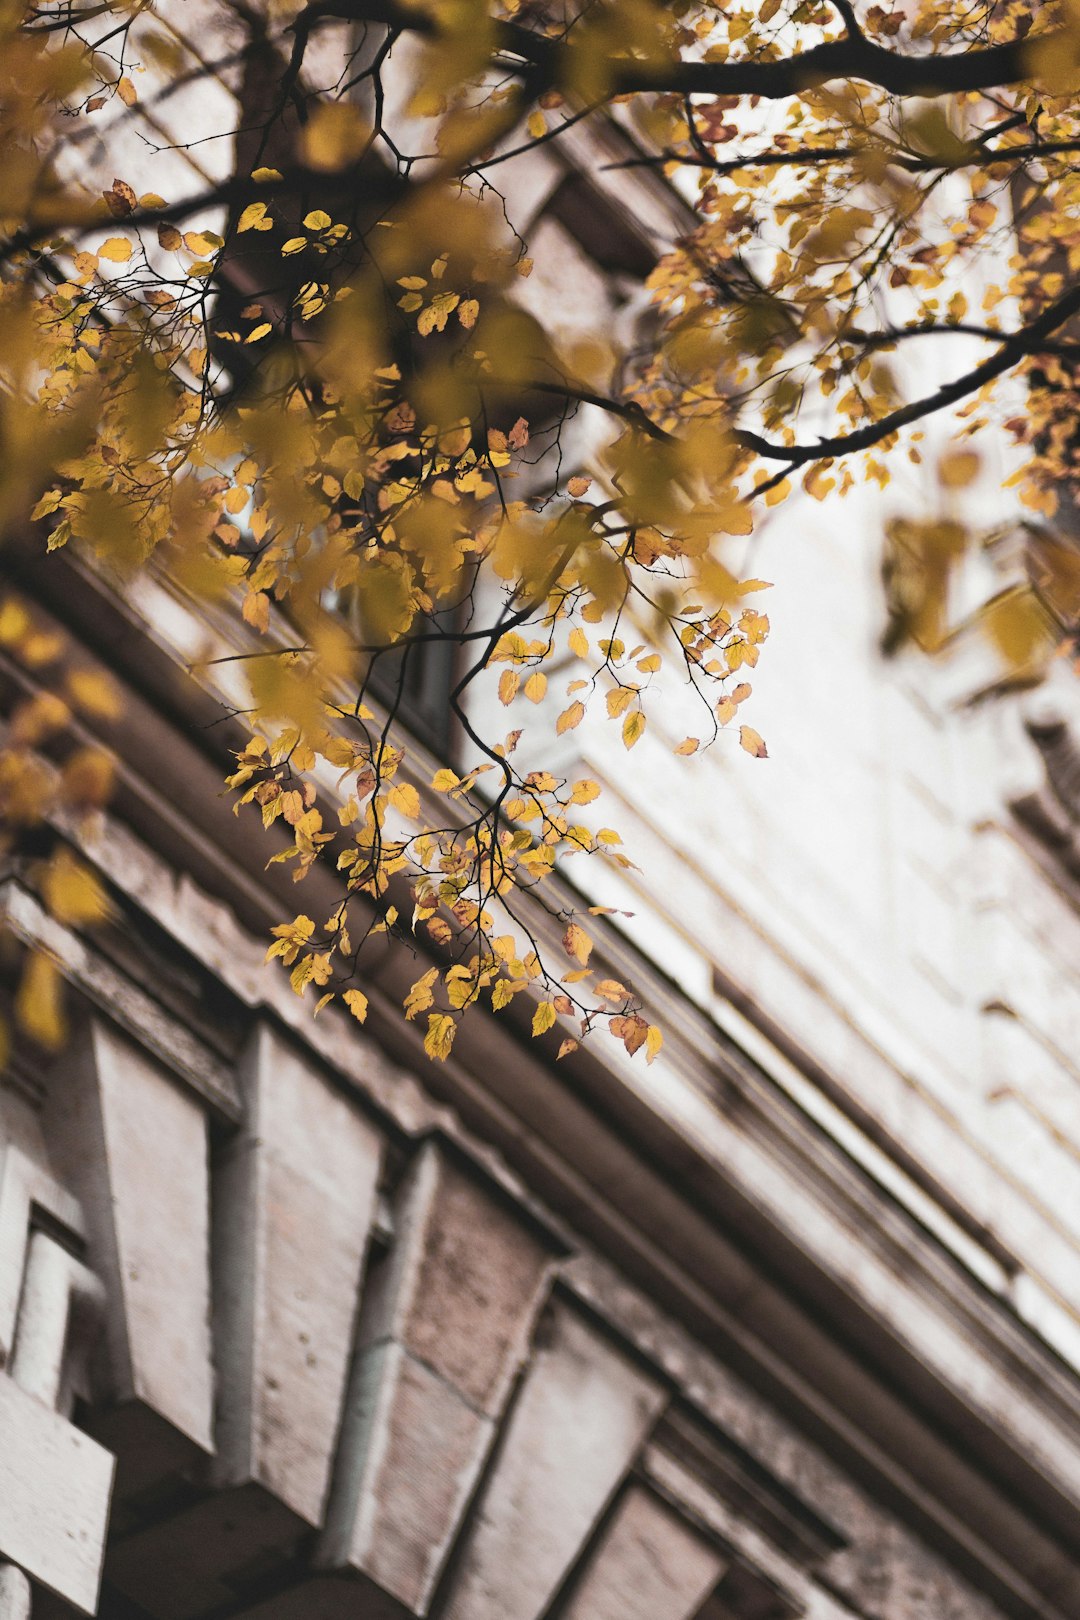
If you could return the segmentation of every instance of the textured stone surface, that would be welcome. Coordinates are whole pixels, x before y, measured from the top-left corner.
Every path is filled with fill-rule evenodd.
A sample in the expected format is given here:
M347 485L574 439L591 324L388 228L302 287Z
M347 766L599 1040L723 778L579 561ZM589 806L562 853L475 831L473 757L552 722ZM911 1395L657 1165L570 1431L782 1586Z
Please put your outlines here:
M34 1397L24 1392L7 1376L0 1373L0 1558L11 1561L87 1615L95 1612L114 1461L104 1449Z
M374 1210L382 1147L379 1131L316 1070L266 1026L258 1028L248 1053L243 1076L248 1117L217 1168L215 1234L215 1334L220 1394L218 1483L237 1484L252 1479L262 1483L310 1525L321 1523L346 1384L363 1260Z
M49 1136L69 1184L80 1194L90 1233L89 1259L107 1291L108 1390L115 1402L138 1401L203 1451L212 1448L214 1386L210 1341L209 1173L206 1113L199 1100L171 1080L130 1041L96 1019L52 1073L49 1095Z
M26 1100L8 1088L0 1090L0 1368L6 1364L12 1351L33 1205L49 1214L77 1240L84 1232L83 1214L74 1196L55 1177L38 1115Z
M633 1485L621 1496L560 1612L560 1620L692 1620L726 1569L727 1559L657 1497L642 1486Z
M554 1250L550 1236L447 1144L433 1137L419 1147L394 1201L394 1236L391 1250L371 1279L360 1322L360 1344L342 1441L335 1492L321 1555L329 1565L353 1564L411 1606L422 1609L429 1598L495 1432L510 1383L527 1352L529 1333Z
M543 1324L541 1339L482 1490L449 1591L445 1620L538 1620L582 1551L604 1509L621 1482L665 1399L665 1388L579 1313L560 1301Z

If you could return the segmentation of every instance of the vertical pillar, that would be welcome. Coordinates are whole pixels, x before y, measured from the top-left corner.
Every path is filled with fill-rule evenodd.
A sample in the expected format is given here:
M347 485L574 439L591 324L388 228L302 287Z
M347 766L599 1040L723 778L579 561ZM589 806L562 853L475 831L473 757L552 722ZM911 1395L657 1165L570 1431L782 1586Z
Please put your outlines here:
M0 1620L29 1620L31 1609L31 1592L29 1579L22 1571L12 1564L0 1564Z

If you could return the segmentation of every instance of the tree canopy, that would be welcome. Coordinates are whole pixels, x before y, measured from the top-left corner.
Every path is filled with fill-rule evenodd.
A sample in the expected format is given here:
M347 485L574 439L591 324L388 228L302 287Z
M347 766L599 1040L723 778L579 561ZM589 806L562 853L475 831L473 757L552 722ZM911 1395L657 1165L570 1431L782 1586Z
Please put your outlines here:
M996 616L992 633L1025 669L1074 632L1080 576L1073 547L1080 263L1080 15L1074 3L852 5L851 0L655 4L653 0L158 0L4 0L0 8L0 261L0 525L39 528L43 547L77 546L117 580L160 569L193 601L233 619L243 741L228 781L238 813L290 834L273 856L302 880L319 861L337 869L341 892L332 914L284 919L270 948L317 1007L337 997L363 1022L363 945L376 932L404 935L427 955L404 1012L426 1020L428 1054L445 1059L463 1010L528 995L536 1035L573 1016L654 1057L661 1039L624 986L594 973L589 923L549 881L570 856L626 863L617 833L595 817L599 785L545 768L543 716L563 735L599 708L632 750L648 726L650 693L663 671L697 689L703 723L674 750L691 756L729 730L754 759L768 752L752 723L751 674L769 630L760 580L740 577L733 541L788 495L835 500L864 479L885 488L897 458L920 460L923 421L951 409L959 426L937 470L943 510L892 524L900 633L932 644L944 632L947 575L969 540L953 498L979 471L979 434L995 423L1021 449L1020 497L1062 536L1041 551L1048 578ZM620 133L618 166L661 176L686 221L647 277L651 306L628 345L604 331L563 343L527 310L530 245L515 203L516 175L545 148L604 127ZM88 814L108 795L108 759L65 742L74 714L113 712L116 693L78 670L50 677L60 653L12 595L0 606L0 644L40 674L40 690L15 710L0 763L0 796L9 845L57 809ZM411 668L447 650L443 682L457 753L422 777L403 713ZM91 873L62 848L37 873L46 902L62 921L93 923L106 902ZM60 1033L51 963L35 956L19 993L24 1023L46 1044ZM564 958L545 960L529 930L536 904L559 912ZM481 727L472 694L487 685L505 711L505 730ZM585 162L610 163L610 145L585 141ZM548 698L556 664L566 701Z

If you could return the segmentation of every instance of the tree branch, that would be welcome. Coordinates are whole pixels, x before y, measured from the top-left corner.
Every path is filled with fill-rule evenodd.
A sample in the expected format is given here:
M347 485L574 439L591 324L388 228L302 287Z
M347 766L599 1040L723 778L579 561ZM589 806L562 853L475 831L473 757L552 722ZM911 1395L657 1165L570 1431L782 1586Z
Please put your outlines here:
M1008 85L1023 81L1029 74L1029 48L1020 40L964 52L918 57L893 52L860 35L826 43L774 63L746 60L730 62L675 61L669 65L629 62L617 72L617 92L645 91L693 94L756 96L766 99L786 99L837 80L860 80L900 96L938 97Z
M1043 314L1023 328L1007 337L994 355L930 395L899 408L876 422L847 434L820 440L813 444L782 445L771 442L752 432L738 429L734 435L736 443L764 458L782 461L792 468L825 458L855 453L872 447L902 428L963 400L1028 356L1042 351L1043 340L1080 312L1080 284L1047 307Z
M725 62L687 61L677 57L658 63L613 57L611 95L636 92L755 96L765 99L785 99L836 80L860 79L896 95L942 96L1009 85L1028 77L1030 50L1022 39L962 52L913 57L892 51L865 37L856 27L844 37L776 61L741 60ZM311 0L291 25L306 34L319 23L330 18L386 23L406 31L437 32L429 14L418 8L388 0ZM556 83L560 77L559 64L577 51L572 32L566 40L549 38L519 23L501 22L494 26L495 47L500 56L541 69ZM1039 41L1045 45L1054 37L1042 34Z
M755 167L812 166L855 159L870 151L885 153L889 165L915 174L958 170L969 167L989 167L1003 163L1021 163L1059 154L1080 152L1080 139L1054 142L1031 143L1005 148L973 147L968 155L953 159L923 157L867 142L854 146L827 148L798 148L788 152L770 151L720 160L711 156L690 156L669 150L656 154L605 165L605 170L663 166L670 163L723 175Z

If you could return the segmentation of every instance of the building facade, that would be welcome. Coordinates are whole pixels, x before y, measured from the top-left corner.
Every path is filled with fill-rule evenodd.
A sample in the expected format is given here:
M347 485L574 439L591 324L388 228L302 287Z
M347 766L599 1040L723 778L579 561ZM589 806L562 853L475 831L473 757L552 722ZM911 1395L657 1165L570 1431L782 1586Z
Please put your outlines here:
M983 643L961 629L945 664L881 654L880 505L855 496L841 509L793 502L754 540L753 571L774 580L773 635L754 698L773 758L760 764L721 746L672 772L670 747L681 733L677 693L627 766L602 730L574 732L572 762L602 781L640 875L571 874L581 893L620 912L598 925L596 953L665 1029L664 1051L649 1068L600 1038L555 1065L558 1032L535 1042L514 1011L466 1018L447 1064L431 1066L399 1004L418 967L411 951L387 941L367 959L365 1029L330 1009L316 1021L265 954L267 928L293 912L292 886L220 792L230 744L228 666L191 666L242 634L154 574L121 592L73 555L13 544L4 565L31 612L123 685L124 719L96 728L118 759L116 794L87 855L111 893L113 920L85 936L51 920L17 869L0 892L9 934L54 953L69 983L72 1037L55 1060L19 1049L0 1086L0 1620L345 1620L1071 1620L1080 1610L1080 914L1080 707L1065 665L1035 692L1011 686ZM513 202L538 264L522 295L545 323L626 331L642 319L641 277L681 225L679 199L657 178L612 170L631 137L614 121L567 137L520 167ZM967 578L968 608L1010 586L1034 542L987 499L987 543ZM440 761L416 743L409 762L421 790ZM34 676L4 660L8 703ZM332 874L315 872L311 908L331 904Z

